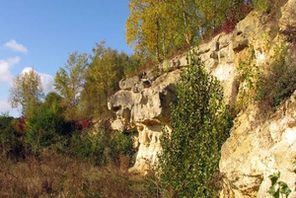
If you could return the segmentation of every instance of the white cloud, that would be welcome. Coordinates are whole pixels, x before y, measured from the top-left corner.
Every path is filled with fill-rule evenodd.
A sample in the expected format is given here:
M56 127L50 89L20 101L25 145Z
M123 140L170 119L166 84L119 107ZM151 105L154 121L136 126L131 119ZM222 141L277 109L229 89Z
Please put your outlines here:
M54 91L54 79L51 75L43 73L39 73L39 74L41 78L42 87L44 92L47 93Z
M54 91L54 80L53 76L52 76L48 74L39 72L35 70L31 67L27 67L23 69L21 73L23 73L21 74L27 73L33 70L34 71L40 76L42 90L43 90L46 95L48 93Z
M12 110L11 106L9 102L0 100L0 113L6 113L11 111Z
M21 59L18 57L12 57L14 58L3 59L5 60L0 60L0 82L11 83L13 78L12 74L10 72L10 68L14 65L19 63Z
M33 71L37 72L31 67L25 67L22 71L21 73L22 75L26 73L28 73L32 71Z
M4 48L5 47L14 51L25 53L29 52L28 51L28 50L23 44L17 43L17 41L15 40L11 40L7 42L4 44Z
M0 115L3 114L9 113L7 114L14 117L19 117L21 116L21 112L19 108L15 109L12 108L10 103L8 101L0 100Z

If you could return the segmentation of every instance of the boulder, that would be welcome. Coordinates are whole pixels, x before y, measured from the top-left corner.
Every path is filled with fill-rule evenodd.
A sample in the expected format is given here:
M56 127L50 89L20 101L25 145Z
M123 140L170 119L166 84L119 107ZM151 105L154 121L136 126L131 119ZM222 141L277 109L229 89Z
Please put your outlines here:
M119 82L119 86L121 90L131 90L140 80L141 79L137 76L134 76L134 77L123 79Z

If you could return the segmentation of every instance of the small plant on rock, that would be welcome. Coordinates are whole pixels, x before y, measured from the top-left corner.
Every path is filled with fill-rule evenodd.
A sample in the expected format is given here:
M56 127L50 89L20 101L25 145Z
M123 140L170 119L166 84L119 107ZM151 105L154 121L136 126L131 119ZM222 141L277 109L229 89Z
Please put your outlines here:
M279 181L280 176L280 172L274 174L269 176L270 179L272 184L268 191L269 194L274 198L288 198L291 192L291 190L285 182L281 181Z
M266 75L262 75L258 81L257 87L257 94L256 99L260 101L268 102L271 107L276 107L281 104L281 102L287 99L293 94L296 89L296 64L286 58L289 57L288 51L288 47L284 44L280 44L275 50L275 62L271 65L270 69Z
M237 69L238 71L238 80L240 83L240 89L236 105L237 111L243 110L252 102L253 102L256 96L256 90L258 83L259 76L261 75L261 72L258 66L254 63L255 57L255 53L254 49L251 48L246 51L246 54L243 61L241 61Z
M253 5L255 9L259 11L266 12L271 8L271 4L270 0L252 0Z

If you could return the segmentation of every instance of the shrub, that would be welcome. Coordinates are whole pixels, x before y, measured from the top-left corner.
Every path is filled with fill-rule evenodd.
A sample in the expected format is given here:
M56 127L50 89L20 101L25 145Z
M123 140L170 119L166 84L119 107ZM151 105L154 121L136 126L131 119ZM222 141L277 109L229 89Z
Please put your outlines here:
M258 85L258 81L262 72L261 72L259 68L254 62L255 58L255 54L254 50L250 48L243 57L244 59L245 60L241 61L237 69L238 73L238 79L237 79L240 83L240 88L236 104L236 109L238 112L245 109L249 104L253 102L256 96L256 90Z
M15 119L6 115L2 115L4 116L0 116L0 151L2 152L2 156L5 157L18 160L19 159L24 158L25 154L25 152L22 140L21 141L22 134L16 130L15 125Z
M270 0L252 0L253 5L255 9L261 11L266 12L270 9L271 5Z
M283 197L288 198L290 193L292 192L291 190L286 183L282 181L278 181L280 177L280 172L276 173L273 173L275 174L269 176L270 179L272 184L268 191L269 194L274 198L278 198Z
M213 182L215 173L219 172L218 164L220 157L220 150L222 145L229 135L229 131L232 123L229 115L223 102L223 98L222 89L217 79L208 74L205 69L202 62L191 58L189 62L191 66L182 73L181 80L177 87L177 102L173 106L171 116L172 132L171 134L165 131L163 137L161 138L162 152L159 157L159 165L158 169L162 187L167 192L172 195L179 197L218 197L218 189L214 188Z
M26 127L25 141L29 148L34 154L38 154L42 148L48 147L59 142L62 142L71 132L71 128L68 123L67 124L62 116L57 114L52 110L45 107L40 107L37 112L28 119Z
M133 147L133 139L134 133L132 132L125 132L119 133L121 132L116 132L113 136L110 143L111 155L111 156L113 159L114 160L118 160L118 157L121 155L126 155L132 158L135 153L135 149Z
M233 6L230 10L229 8L229 12L227 15L226 19L222 22L221 29L223 32L228 33L232 32L235 28L236 24L246 16L251 11L251 7L247 4L246 4L243 3L236 6Z
M92 134L86 131L84 131L84 133L75 132L71 138L70 141L68 150L71 155L81 160L90 162L96 165L101 165L105 164L105 158L104 154L105 146L105 140L103 132L101 132L96 134Z
M270 106L275 107L279 105L282 101L290 97L296 89L296 64L288 60L287 57L289 57L288 52L288 48L284 45L279 45L275 51L275 62L271 65L270 69L267 74L260 77L258 84L257 100L264 101L268 102Z

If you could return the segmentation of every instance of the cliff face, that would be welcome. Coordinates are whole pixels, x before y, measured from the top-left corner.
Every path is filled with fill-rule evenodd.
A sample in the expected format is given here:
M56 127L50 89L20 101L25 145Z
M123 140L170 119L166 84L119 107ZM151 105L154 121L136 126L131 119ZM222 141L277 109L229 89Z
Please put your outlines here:
M235 123L231 131L231 136L222 147L220 165L220 170L223 175L224 173L225 181L221 197L270 197L267 192L271 185L269 176L280 171L280 181L286 182L293 192L289 197L296 197L295 189L296 175L293 171L296 167L292 165L296 158L296 97L296 91L287 101L283 103L273 111L268 111L261 106L255 103L248 105L246 109L239 114L235 120ZM289 40L281 33L292 27L296 28L296 0L289 0L279 11L272 22L262 23L258 17L252 17L256 22L248 21L249 15L245 20L238 24L238 28L248 25L250 30L256 30L253 25L257 24L258 29L254 32L246 35L246 38L258 48L262 41L266 40L269 42L260 48L260 53L256 56L257 66L263 70L268 70L269 65L273 62L274 51L280 40ZM290 52L288 59L295 63L295 49Z
M120 83L121 90L114 95L110 100L108 104L109 108L113 110L116 114L116 119L112 122L111 127L115 130L122 131L128 128L136 128L139 134L137 139L135 141L135 146L138 150L135 166L129 171L144 173L156 162L157 154L161 150L159 138L162 132L163 125L166 125L169 111L169 105L175 96L175 84L178 80L181 72L178 70L172 72L158 76L155 74L149 74L144 77L146 78L135 77L130 79L122 80Z
M295 188L295 175L292 170L292 163L296 156L296 104L295 97L293 96L274 111L264 111L263 107L253 102L241 101L247 104L241 110L237 117L229 139L224 144L221 153L220 170L224 177L224 183L221 197L268 197L267 193L270 183L268 176L278 171L282 172L280 181L285 181L291 188ZM219 34L209 42L201 45L194 50L203 60L208 71L219 79L224 89L225 102L234 107L241 100L241 96L246 90L246 81L239 79L241 63L247 60L262 71L267 71L274 60L274 55L277 47L281 41L290 41L283 32L292 27L296 28L296 0L289 0L275 13L269 15L252 12L236 26L235 30L229 34ZM112 123L112 129L120 131L129 128L136 128L139 134L135 142L138 151L135 165L129 171L145 174L157 160L157 154L161 149L159 138L162 133L162 127L170 128L168 117L169 113L169 103L175 99L175 86L180 77L181 70L186 68L187 63L186 58L186 53L158 66L163 70L169 71L161 74L150 72L128 79L123 79L120 83L121 90L111 97L108 103L109 109L115 112L116 116ZM291 59L296 60L296 52L291 51ZM251 50L254 56L249 56ZM296 197L295 192L291 197Z

